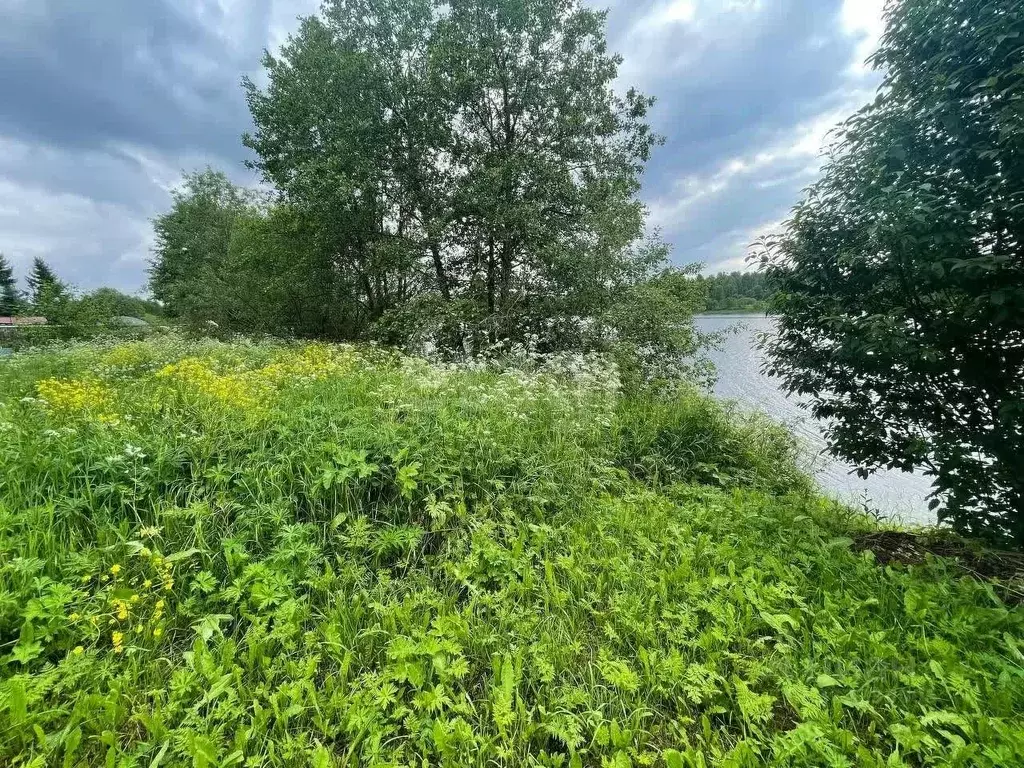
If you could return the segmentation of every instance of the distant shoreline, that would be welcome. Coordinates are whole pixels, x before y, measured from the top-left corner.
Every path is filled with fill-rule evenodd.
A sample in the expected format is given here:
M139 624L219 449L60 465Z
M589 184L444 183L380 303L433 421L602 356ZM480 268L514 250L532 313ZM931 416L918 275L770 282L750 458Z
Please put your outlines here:
M710 310L710 309L697 313L697 316L705 315L716 315L720 316L724 315L751 316L770 316L770 313L764 309L749 310L741 309L726 309Z

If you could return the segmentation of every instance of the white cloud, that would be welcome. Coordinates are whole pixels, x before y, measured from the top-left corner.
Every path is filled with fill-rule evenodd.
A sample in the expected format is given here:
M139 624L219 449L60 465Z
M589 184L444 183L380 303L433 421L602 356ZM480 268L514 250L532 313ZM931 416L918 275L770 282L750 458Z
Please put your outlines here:
M882 0L845 0L837 19L840 35L855 43L845 70L840 61L834 90L819 97L819 107L791 127L777 122L763 143L719 159L710 169L687 174L661 187L663 191L648 202L652 223L677 244L677 259L684 262L697 260L709 263L712 269L744 269L749 245L761 235L778 229L804 188L816 178L822 163L822 152L828 143L831 130L870 99L880 77L862 64L865 58L876 48L883 29ZM827 51L829 38L811 34L803 39L804 51ZM758 125L753 122L743 130L753 133ZM720 18L710 26L721 32ZM740 25L745 21L737 15L732 21ZM699 8L696 24L703 23Z
M42 188L14 184L0 179L0 229L4 234L4 250L19 276L25 276L34 257L40 257L48 261L62 279L87 288L100 284L112 285L127 290L137 290L143 286L146 261L153 236L149 222L140 218L136 212L116 204L98 202L82 195L51 192Z
M669 0L669 2L660 4L655 10L640 22L645 25L656 26L667 24L691 22L696 17L697 7L695 0Z
M845 31L852 36L860 38L851 67L851 73L861 74L869 70L866 60L877 47L884 30L883 8L885 0L844 0L841 12L841 22Z
M678 179L670 193L649 203L652 224L659 227L676 229L685 225L698 204L715 197L726 198L731 190L738 186L758 185L762 188L795 181L810 181L819 170L821 150L830 131L850 111L844 108L823 113L796 127L774 144L748 155L728 159L709 175L688 176Z

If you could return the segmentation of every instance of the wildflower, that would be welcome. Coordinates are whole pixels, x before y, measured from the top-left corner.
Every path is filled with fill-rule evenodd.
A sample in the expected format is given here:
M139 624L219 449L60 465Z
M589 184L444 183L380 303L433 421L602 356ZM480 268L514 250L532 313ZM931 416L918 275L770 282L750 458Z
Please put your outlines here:
M123 651L122 642L123 644L124 634L119 631L114 631L112 634L112 638L113 648L114 652L118 654Z
M144 558L148 558L152 555L151 550L145 547L144 547L138 551L140 557Z
M102 384L92 379L79 379L60 380L51 378L38 382L36 387L39 398L51 411L63 415L94 415L99 421L110 423L117 420L109 411L110 391Z
M121 566L118 564L114 564L110 569L110 573L115 576L117 576L121 570Z
M161 528L157 526L146 526L140 529L139 534L142 538L153 538L160 535L161 531Z
M162 635L163 631L162 628L158 627L153 630L153 634L154 638L158 638Z
M73 654L78 655L80 655L84 653L84 647L80 645L76 646L73 650Z
M80 619L80 615L77 613L72 613L69 618L71 622L77 621Z
M149 589L152 585L152 580L150 579L145 579L143 583L143 588L145 589Z

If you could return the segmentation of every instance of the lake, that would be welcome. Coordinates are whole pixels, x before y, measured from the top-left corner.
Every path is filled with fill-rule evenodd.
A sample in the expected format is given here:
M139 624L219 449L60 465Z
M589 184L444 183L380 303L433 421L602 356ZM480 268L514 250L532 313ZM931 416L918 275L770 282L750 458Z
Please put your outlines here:
M740 325L740 332L727 336L720 349L710 354L718 369L718 379L714 391L717 396L736 401L743 407L757 409L789 427L801 443L805 468L811 471L823 491L857 507L866 507L887 517L908 523L933 524L936 516L927 510L927 497L931 488L930 480L922 475L883 470L865 480L853 475L851 466L837 460L828 453L824 440L822 425L800 406L800 398L788 395L781 389L778 381L761 373L762 355L756 347L756 335L773 329L772 318L755 315L700 315L695 320L698 329L709 333Z

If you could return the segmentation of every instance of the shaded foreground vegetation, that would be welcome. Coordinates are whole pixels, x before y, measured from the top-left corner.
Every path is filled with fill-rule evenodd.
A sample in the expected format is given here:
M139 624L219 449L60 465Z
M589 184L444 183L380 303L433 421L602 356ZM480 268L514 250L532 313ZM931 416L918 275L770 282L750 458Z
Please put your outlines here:
M559 357L507 365L444 366L368 348L181 341L172 337L118 346L96 343L16 356L0 368L0 764L162 766L521 765L567 766L944 765L1008 766L1024 762L1024 610L1005 605L989 583L963 577L952 563L932 558L912 568L882 567L850 544L874 524L814 494L794 464L792 439L772 425L731 414L695 391L659 398L620 393L614 371L597 358Z

